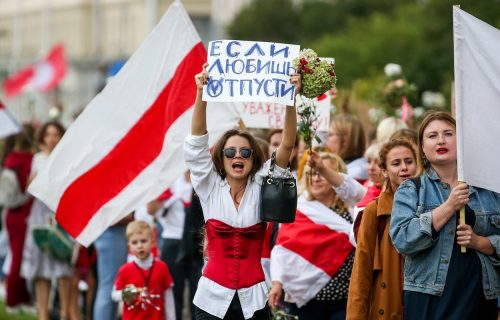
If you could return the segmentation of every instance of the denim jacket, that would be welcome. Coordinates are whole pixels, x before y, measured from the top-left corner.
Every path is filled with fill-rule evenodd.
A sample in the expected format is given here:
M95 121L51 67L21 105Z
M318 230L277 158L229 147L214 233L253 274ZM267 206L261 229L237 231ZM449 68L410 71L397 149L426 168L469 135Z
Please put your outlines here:
M450 186L446 183L440 181L436 172L432 169L428 169L421 177L421 188L418 196L415 184L410 178L400 185L394 197L394 203L391 215L390 236L394 246L399 253L406 255L404 270L404 290L415 291L433 295L442 295L446 282L447 274L455 239L457 214L453 216L439 232L433 232L431 211L441 205L448 197L451 191ZM500 294L500 194L483 189L469 186L469 207L475 212L476 222L473 229L476 234L488 238L497 253L490 256L477 252L482 266L482 282L486 299L497 298Z

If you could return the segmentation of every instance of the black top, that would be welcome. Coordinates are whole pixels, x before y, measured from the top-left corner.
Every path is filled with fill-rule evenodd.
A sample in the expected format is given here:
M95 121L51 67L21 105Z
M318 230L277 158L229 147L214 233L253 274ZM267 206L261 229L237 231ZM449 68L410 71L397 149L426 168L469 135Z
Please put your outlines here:
M456 241L456 233L455 240L448 271L445 287L442 296L438 296L411 291L404 291L404 317L406 320L443 319L474 319L497 320L496 299L490 300L486 300L483 290L481 264L476 251L468 248L466 253L460 253L460 247ZM474 211L468 206L466 206L465 215L466 224L474 227L476 219Z
M324 301L347 301L347 298L351 274L354 262L355 250L353 250L348 256L340 267L336 274L332 277L325 287L321 289L313 299L313 300ZM352 223L352 218L350 214L347 210L341 211L340 208L332 208L335 214L338 214L344 219L350 223Z

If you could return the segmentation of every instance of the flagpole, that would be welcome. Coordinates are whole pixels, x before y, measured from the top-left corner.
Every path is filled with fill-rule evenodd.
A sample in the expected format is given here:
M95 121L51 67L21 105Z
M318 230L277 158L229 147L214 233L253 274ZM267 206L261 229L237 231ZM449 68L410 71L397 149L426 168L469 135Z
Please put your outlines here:
M22 39L23 29L22 16L21 1L16 1L15 12L13 22L13 33L11 47L11 56L9 68L9 73L12 73L18 70L18 64L20 60L21 56L22 47L22 43L23 37Z
M465 207L463 207L460 209L459 220L459 224L465 224ZM460 249L461 251L461 253L466 253L466 247L462 245ZM462 183L464 182L459 182Z
M100 33L102 22L101 5L100 0L92 0L91 5L91 24L92 46L92 53L98 62L102 49L102 43L101 31Z
M456 49L459 44L454 36L454 41L455 55L454 59L455 65L455 80L452 84L452 99L451 101L452 105L451 107L452 115L457 121L457 142L461 141L457 145L457 172L458 176L459 184L464 184L466 183L463 178L463 167L462 165L463 161L461 156L463 149L461 143L463 143L462 135L461 130L463 118L462 120L462 114L458 112L462 110L457 106L456 95L458 92L455 87L457 83L461 83L462 75L460 72L457 72L457 65ZM460 209L459 218L459 224L465 224L465 206ZM460 250L462 254L466 252L466 246L461 246ZM455 13L454 16L454 25L453 23L454 32L457 27L455 24ZM460 5L455 5L456 8L460 8ZM460 98L460 106L463 100ZM458 135L460 135L460 139L458 139Z
M41 57L46 54L49 50L51 42L51 27L52 5L52 0L45 0L43 4L41 15L42 24L42 28L40 45L40 49L39 56Z
M153 30L157 23L157 9L158 3L157 5L157 0L147 0L147 18L148 30L151 31Z

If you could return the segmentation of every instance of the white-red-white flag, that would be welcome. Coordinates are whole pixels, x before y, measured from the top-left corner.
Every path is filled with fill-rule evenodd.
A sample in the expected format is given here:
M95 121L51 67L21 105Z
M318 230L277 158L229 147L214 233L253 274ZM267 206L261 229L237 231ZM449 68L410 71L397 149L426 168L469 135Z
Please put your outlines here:
M16 134L21 131L21 127L14 117L12 115L6 108L0 100L0 138L2 138L6 137L10 135Z
M464 181L470 185L487 189L500 193L500 167L497 161L500 154L500 145L497 140L500 134L500 30L478 19L455 6L453 10L454 38L455 101L456 105L457 135L457 165L459 181Z
M281 281L284 289L300 307L312 299L330 280L337 272L354 248L351 240L352 224L347 221L327 207L318 201L309 201L302 195L298 200L296 218L292 224L281 224L276 243L271 253L271 279Z
M66 133L49 158L47 166L36 178L28 190L56 212L56 220L83 245L88 245L106 229L135 209L160 195L173 181L185 171L182 148L185 136L190 132L192 111L196 94L194 75L199 72L206 59L206 50L180 1L174 1L159 23L118 73L108 84L101 93L94 98ZM226 106L218 106L207 111L212 142L224 130L236 125L239 117L237 112Z
M7 98L12 98L23 92L25 89L30 88L36 91L45 92L51 90L56 87L63 78L66 73L67 65L64 53L64 46L60 44L52 48L48 55L43 59L21 70L5 79L3 85L5 93Z

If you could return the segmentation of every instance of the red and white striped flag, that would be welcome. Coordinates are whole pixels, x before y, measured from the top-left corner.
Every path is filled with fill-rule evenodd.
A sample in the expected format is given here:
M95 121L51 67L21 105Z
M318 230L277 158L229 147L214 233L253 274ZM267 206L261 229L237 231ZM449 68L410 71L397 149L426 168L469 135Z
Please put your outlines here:
M28 88L38 91L45 92L51 90L56 87L63 78L66 73L67 65L64 53L64 46L60 44L54 47L45 58L21 70L5 79L3 85L5 93L7 98L12 98L18 95Z
M101 93L94 98L67 132L50 156L47 166L36 178L28 190L56 212L56 218L63 228L84 245L88 245L106 229L135 209L160 195L185 169L182 150L184 138L190 131L191 116L196 94L194 75L201 71L202 64L206 61L206 50L180 1L174 1L159 23L119 72L109 83ZM218 106L207 112L211 120L217 118L217 127L211 121L208 126L212 142L224 130L236 125L239 118L237 111L225 106Z
M337 272L349 255L354 249L353 244L350 240L353 225L324 205L317 201L307 201L303 195L298 200L295 223L281 224L276 243L271 253L271 274L272 280L278 280L283 284L283 288L300 307L312 299L330 280Z
M21 131L21 127L19 124L12 115L5 107L0 100L0 138L2 138L6 137L10 135L16 134Z

